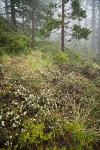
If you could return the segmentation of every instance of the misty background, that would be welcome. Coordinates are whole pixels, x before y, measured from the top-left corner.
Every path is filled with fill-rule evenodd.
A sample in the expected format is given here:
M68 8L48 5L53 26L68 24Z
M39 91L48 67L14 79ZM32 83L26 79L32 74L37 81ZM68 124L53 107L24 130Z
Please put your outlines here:
M65 28L65 32L70 32L67 34L65 33L65 45L70 47L76 50L82 54L87 55L87 51L90 53L88 54L98 55L96 54L100 53L100 0L81 0L81 6L85 11L86 9L86 18L82 19L74 19L76 20L69 19L70 25L71 26L74 24L80 25L83 27L88 28L91 32L87 40L81 39L80 40L73 38L71 38L70 33L71 35L71 30L67 28ZM16 9L16 19L18 23L19 29L20 30L22 31L23 29L24 34L30 37L32 28L32 25L30 20L27 16L26 19L24 14L23 16L23 13L18 14L19 12L17 11L21 11L21 8L18 8L17 4L15 7ZM51 13L53 17L57 19L60 18L61 12L61 7L60 5L61 1L59 0L41 0L41 5L44 5L45 9L46 8L53 4L59 4L59 7L57 8L50 7ZM10 0L0 0L0 15L8 19L9 20L11 20L11 15L10 10L11 12L10 4ZM60 42L61 38L61 29L60 27L56 29L51 30L49 36L44 39L47 40L51 42ZM37 21L34 26L40 28L41 25L42 27L42 23ZM70 3L67 3L65 7L65 9L70 8ZM38 37L34 39L38 40L36 41L40 40L40 37ZM67 12L70 11L72 10L68 10ZM27 27L23 27L23 25L25 26ZM28 13L30 13L29 11ZM42 13L41 11L40 13ZM41 38L42 40L42 37Z

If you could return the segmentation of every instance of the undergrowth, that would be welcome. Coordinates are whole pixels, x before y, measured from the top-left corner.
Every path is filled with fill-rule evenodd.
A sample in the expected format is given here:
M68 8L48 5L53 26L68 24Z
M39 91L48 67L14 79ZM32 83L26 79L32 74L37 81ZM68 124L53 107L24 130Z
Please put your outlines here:
M3 54L15 55L26 54L30 52L31 52L30 43L29 39L27 37L20 33L16 32L13 28L13 27L5 18L1 17L0 18L0 56L5 55Z
M85 59L82 59L81 56L76 55L70 56L70 53L66 53L66 55L55 48L55 53L51 45L51 51L46 47L46 52L44 46L42 51L36 50L30 55L15 56L11 57L7 55L3 55L0 59L0 79L1 77L0 86L0 120L1 124L0 131L0 147L3 149L28 149L34 149L38 150L42 149L49 150L53 149L56 150L62 149L63 150L67 149L70 150L90 150L94 149L92 144L99 140L99 96L99 70L100 72L99 66ZM57 62L55 60L58 58Z

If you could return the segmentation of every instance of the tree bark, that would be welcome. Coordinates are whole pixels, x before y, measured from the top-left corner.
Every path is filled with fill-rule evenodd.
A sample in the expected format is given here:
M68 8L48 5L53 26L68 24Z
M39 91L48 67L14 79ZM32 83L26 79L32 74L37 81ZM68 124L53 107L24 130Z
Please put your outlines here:
M6 16L7 20L9 20L9 16L8 5L8 0L5 0L5 8Z
M61 33L61 51L64 52L64 0L62 0L62 20Z
M31 45L34 50L34 46L35 34L35 8L33 8L32 13L32 44Z
M95 12L95 0L92 0L92 49L95 50L95 20L96 22L95 17L96 17Z
M11 8L11 21L15 28L16 30L16 20L15 7L15 0L10 0Z
M88 5L88 0L86 0L86 4L85 9L87 13ZM87 28L87 16L85 19L85 28Z
M100 0L99 0L98 5L98 12L99 10L98 17L98 52L100 55Z

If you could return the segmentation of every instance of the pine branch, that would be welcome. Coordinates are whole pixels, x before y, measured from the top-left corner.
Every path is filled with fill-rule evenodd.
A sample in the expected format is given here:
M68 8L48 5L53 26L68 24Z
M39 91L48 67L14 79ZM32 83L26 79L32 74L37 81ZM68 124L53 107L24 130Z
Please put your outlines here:
M7 13L1 14L0 12L0 15L12 14L9 12Z

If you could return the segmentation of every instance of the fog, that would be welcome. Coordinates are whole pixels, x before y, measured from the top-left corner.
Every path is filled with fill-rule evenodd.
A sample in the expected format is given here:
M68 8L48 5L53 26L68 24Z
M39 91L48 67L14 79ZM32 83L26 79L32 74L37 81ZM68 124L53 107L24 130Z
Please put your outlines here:
M83 10L86 10L86 17L84 18L78 19L80 18L73 19L68 16L72 11L71 6L70 8L71 4L72 1L67 2L64 6L65 12L64 10L64 15L66 15L65 21L64 19L65 24L68 23L68 27L66 24L67 27L64 27L64 31L65 37L64 41L66 46L70 46L71 48L75 48L76 50L81 52L81 49L84 49L84 51L88 50L92 52L91 53L95 54L100 53L100 8L100 0L82 0L81 2L81 6ZM61 20L62 7L61 5L62 1L58 0L37 0L41 3L39 4L35 4L38 2L33 0L25 1L22 0L18 1L16 0L15 4L15 14L17 25L18 30L22 32L22 31L28 36L32 35L31 34L32 27L31 11L30 13L32 3L33 1L33 5L36 15L33 19L35 20L34 27L38 29L37 30L45 27L43 27L46 22L45 23L44 19L39 18L38 16L43 16L43 14L45 19L47 11L42 12L42 6L46 9L48 8L52 15L51 16L56 20ZM81 38L80 40L76 38L71 38L72 30L74 24L81 25L79 26L84 27L90 30L91 31L91 35L90 33L87 39L85 39ZM6 18L11 21L11 10L10 3L11 5L11 0L0 0L0 15ZM46 37L46 40L56 42L60 42L61 40L61 27L60 24L57 28L53 27L55 28L51 30L50 29L48 37ZM48 6L52 4L55 4L55 7L50 7ZM40 40L40 37L38 36L34 37L39 40ZM50 15L50 14L46 16L50 17ZM38 33L35 34L38 35ZM23 11L24 9L24 13ZM25 11L26 9L26 13Z

